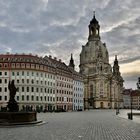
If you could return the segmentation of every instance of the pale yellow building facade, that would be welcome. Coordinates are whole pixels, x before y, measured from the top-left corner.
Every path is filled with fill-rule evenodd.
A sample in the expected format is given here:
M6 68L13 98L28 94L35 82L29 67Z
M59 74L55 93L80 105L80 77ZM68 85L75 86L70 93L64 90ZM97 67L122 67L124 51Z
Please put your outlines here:
M109 56L107 48L105 43L102 42L100 36L100 26L94 15L92 20L90 21L89 28L89 32L88 41L86 45L82 46L82 50L80 54L80 66L79 64L80 69L80 73L84 75L84 107L85 109L94 108L112 108L121 107L123 103L122 97L123 83L123 79L121 76L118 63L117 56L115 56L115 60L114 62L113 69L109 63Z

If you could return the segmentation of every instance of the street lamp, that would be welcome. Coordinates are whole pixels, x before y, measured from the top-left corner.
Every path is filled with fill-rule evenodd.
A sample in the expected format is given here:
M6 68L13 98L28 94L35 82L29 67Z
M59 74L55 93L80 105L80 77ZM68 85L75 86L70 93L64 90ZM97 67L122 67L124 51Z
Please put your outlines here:
M110 109L112 109L112 76L109 78L110 82Z
M132 107L132 89L130 90L131 100L131 112L130 119L133 120Z
M119 111L119 98L120 100L119 96L120 92L119 87L119 83L118 86L118 92L119 90L118 94L119 92L117 99L116 110L116 114L117 116L120 112Z
M119 110L119 101L117 101L116 111L116 115L118 115L120 113Z

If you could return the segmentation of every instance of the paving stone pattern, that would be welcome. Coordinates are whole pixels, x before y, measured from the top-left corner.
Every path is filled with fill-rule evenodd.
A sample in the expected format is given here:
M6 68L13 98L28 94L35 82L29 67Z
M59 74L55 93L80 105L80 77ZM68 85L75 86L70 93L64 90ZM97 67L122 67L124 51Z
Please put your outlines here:
M115 110L92 110L90 111L78 112L56 113L42 113L38 114L38 119L41 119L47 122L46 124L34 126L24 127L20 127L0 128L0 140L140 140L140 123L137 123L130 120L124 119L115 115Z

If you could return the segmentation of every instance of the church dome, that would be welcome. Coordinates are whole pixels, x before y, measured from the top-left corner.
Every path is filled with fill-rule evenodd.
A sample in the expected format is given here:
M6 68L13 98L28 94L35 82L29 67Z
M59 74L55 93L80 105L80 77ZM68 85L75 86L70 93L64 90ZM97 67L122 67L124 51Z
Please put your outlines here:
M109 59L108 52L106 46L106 44L101 42L102 41L92 41L88 42L85 46L82 47L82 51L80 56L82 64L83 63L90 63L88 62L95 63L99 60L99 58L105 63L109 63Z

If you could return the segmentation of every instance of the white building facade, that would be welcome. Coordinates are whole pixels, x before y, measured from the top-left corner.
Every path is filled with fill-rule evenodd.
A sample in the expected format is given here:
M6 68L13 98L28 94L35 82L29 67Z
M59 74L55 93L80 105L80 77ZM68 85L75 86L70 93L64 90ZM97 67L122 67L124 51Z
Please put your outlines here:
M55 110L60 108L66 110L66 111L71 110L73 110L73 84L74 82L73 73L65 63L60 61L61 60L56 60L56 58L46 57L42 58L37 56L22 54L1 54L0 57L0 107L3 108L7 106L7 103L9 99L9 94L8 85L9 81L14 80L15 85L18 89L17 93L15 98L19 105L19 109L22 110L34 110L41 111L45 110L50 111Z
M54 69L51 64L45 62L43 59L36 56L29 55L25 55L25 54L21 55L15 54L16 55L11 54L8 54L4 55L0 55L0 82L1 80L0 87L0 106L5 108L9 99L9 94L8 85L9 81L14 80L15 85L18 89L15 99L16 99L19 105L19 109L22 110L33 110L42 111L46 108L47 109L48 108L48 104L51 103L53 107L55 103L55 92L56 88L55 79L56 79Z
M73 110L84 110L84 99L83 101L84 97L84 85L83 81L76 79L74 79L73 84Z

